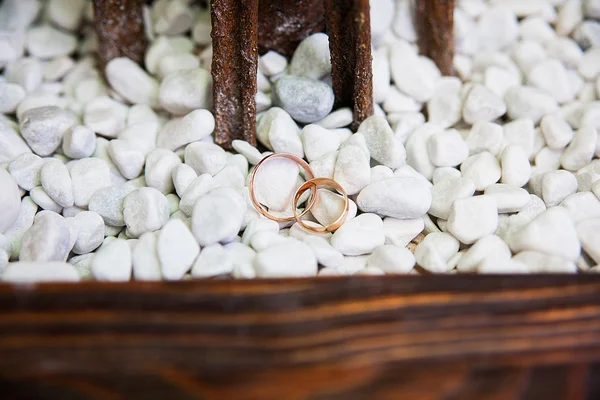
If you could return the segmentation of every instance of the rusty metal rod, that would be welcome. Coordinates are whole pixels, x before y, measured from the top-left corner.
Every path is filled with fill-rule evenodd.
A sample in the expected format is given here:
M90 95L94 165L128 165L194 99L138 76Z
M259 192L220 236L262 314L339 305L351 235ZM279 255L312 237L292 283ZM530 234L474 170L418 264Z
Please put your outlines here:
M419 35L419 45L421 53L432 59L441 71L443 75L453 75L454 36L453 31L454 20L453 15L455 4L455 0L416 0L416 24Z

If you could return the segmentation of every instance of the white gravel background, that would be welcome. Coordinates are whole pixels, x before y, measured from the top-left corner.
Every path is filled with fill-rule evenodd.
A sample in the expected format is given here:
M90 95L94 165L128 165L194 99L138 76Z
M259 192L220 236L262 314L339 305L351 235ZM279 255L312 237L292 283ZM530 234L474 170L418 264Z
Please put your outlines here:
M353 134L348 128L353 117L350 109L333 110L328 39L324 33L305 38L290 60L272 51L259 58L257 138L270 151L262 154L243 140L234 142L235 155L215 145L212 138L210 16L184 0L158 0L145 14L150 42L143 68L124 57L108 63L105 83L95 64L97 41L92 25L92 9L90 0L5 0L0 9L0 278L5 281L172 280L228 274L235 278L437 273L579 273L600 272L600 0L458 0L455 15L456 77L442 77L434 62L418 54L410 0L379 0L371 1L375 113ZM294 223L279 224L259 216L249 199L247 181L250 169L270 152L289 152L306 158L317 175L338 180L351 196L350 212L344 225L333 234L312 235ZM288 215L292 195L303 180L296 165L284 159L267 163L256 179L258 199L277 215ZM323 189L308 220L326 225L336 219L343 205L341 197Z

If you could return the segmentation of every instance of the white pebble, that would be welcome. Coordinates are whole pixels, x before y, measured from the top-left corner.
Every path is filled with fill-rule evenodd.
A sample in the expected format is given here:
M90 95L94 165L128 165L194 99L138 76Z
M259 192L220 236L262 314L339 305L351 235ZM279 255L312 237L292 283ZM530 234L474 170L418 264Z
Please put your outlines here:
M71 239L69 226L66 220L62 216L50 211L42 211L35 216L34 223L23 235L19 252L19 261L66 261L68 255L73 245Z
M157 252L157 234L153 232L146 232L140 236L136 246L132 251L133 275L136 280L147 281L158 281L162 279L160 263Z
M527 77L527 83L534 87L541 89L547 92L560 104L573 100L576 94L571 85L565 66L559 61L555 59L549 59L538 64L529 71Z
M510 247L513 252L518 252L529 250L537 251L551 255L562 257L568 260L575 261L580 253L580 244L575 227L567 210L562 207L551 207L546 210L513 235L509 243Z
M529 180L531 176L531 166L525 151L520 145L507 145L502 153L501 160L502 169L501 176L501 183L512 185L519 187L524 186Z
M73 185L74 203L77 207L87 207L92 197L96 191L102 189L111 185L111 174L110 169L107 163L101 159L97 158L85 158L87 159L76 160L69 163L69 171Z
M394 133L384 117L372 116L363 121L360 126L357 133L363 135L364 140L372 158L380 163L393 169L404 165L406 160L406 151L401 141L395 138Z
M89 127L81 125L73 127L66 131L63 138L62 149L65 155L72 159L78 159L90 157L94 153L96 146L96 135Z
M408 44L400 42L390 49L390 60L391 74L397 88L420 102L427 102L434 96L436 81L441 77L441 73L435 64L429 59L422 56L418 56Z
M468 124L472 124L478 121L492 121L506 113L507 107L503 100L486 87L482 85L475 85L469 92L465 100L463 108L463 118Z
M186 224L182 220L173 219L166 223L159 233L157 243L157 252L161 267L162 275L166 280L180 280L191 267L200 251L200 248L193 235Z
M435 232L428 235L419 243L415 250L415 258L418 265L433 273L442 273L447 272L447 261L458 252L460 244L456 238L447 233L439 232Z
M498 209L498 213L511 213L518 212L526 206L527 206L530 200L530 194L524 189L515 185L503 184L496 184L489 186L485 189L484 194L493 197L496 201Z
M578 184L575 175L567 171L561 170L551 171L544 174L542 180L542 197L547 207L557 206L566 198L577 191Z
M530 273L575 273L577 270L575 263L562 257L546 254L536 251L522 251L515 255L512 260L526 265Z
M598 131L592 127L581 127L575 134L572 140L563 153L561 160L561 165L566 169L570 171L576 171L588 165L594 156L598 139Z
M103 219L99 214L89 211L83 211L71 218L67 219L68 222L76 227L77 237L72 251L77 254L85 254L91 252L101 245L104 238L105 226Z
M49 0L46 10L48 16L52 22L60 27L70 31L76 30L79 26L83 17L84 9L86 5L86 0Z
M344 261L344 257L342 253L329 244L329 242L324 238L311 235L307 235L302 241L311 248L317 259L319 265L329 268L335 268L340 266Z
M278 152L289 152L303 158L302 142L298 134L300 131L293 119L286 111L278 107L272 107L259 118L257 124L256 132L257 140L269 149ZM270 143L273 138L275 143Z
M596 218L580 222L577 226L577 233L584 251L593 259L595 263L600 264L600 235L598 234L600 227L600 218Z
M212 88L212 80L209 72L202 68L195 68L197 69L183 70L174 72L167 76L161 83L159 91L159 98L160 104L163 108L171 113L178 115L187 114L196 109L210 109L212 96L211 92Z
M461 171L455 168L451 167L439 167L435 169L432 179L432 183L435 184L440 182L445 179L452 178L458 178L462 177Z
M56 29L49 25L40 25L30 29L27 33L27 49L30 54L38 58L47 59L55 57L68 55L74 52L77 46L77 40L75 36Z
M357 194L366 186L370 183L370 159L368 154L361 147L354 145L345 145L340 150L335 161L335 169L332 178L342 185L348 195Z
M210 245L203 248L196 260L192 268L191 275L194 277L207 277L228 274L232 273L234 267L232 258L227 253L222 245L217 243L217 244Z
M251 145L247 142L242 140L232 140L232 146L235 151L242 155L247 159L250 164L255 165L264 157L255 147Z
M131 250L126 240L122 239L114 239L112 240L105 240L103 244L98 250L92 262L92 273L95 279L99 281L130 281L132 270L132 259Z
M179 164L173 171L172 176L174 185L177 195L181 198L189 186L197 177L197 175L193 168L186 164Z
M8 263L1 277L4 282L24 283L47 282L76 282L80 280L79 274L73 265L65 262L60 262L55 261L51 262L18 262Z
M393 244L397 246L404 247L414 239L417 235L423 231L424 227L424 223L422 218L402 220L389 217L387 217L383 220L384 224L385 242L387 244Z
M314 205L311 209L311 213L319 223L325 226L329 225L335 222L342 214L345 204L343 197L335 193L325 189L317 189L318 193L318 197ZM357 206L355 202L348 198L348 212L345 221L348 221L355 217L357 213Z
M210 191L206 194L198 199L194 205L192 217L192 230L198 242L202 246L207 246L219 242L226 243L232 241L237 235L242 225L247 206L243 197L236 191L229 187L220 187Z
M17 157L8 165L8 171L18 185L25 190L31 190L35 187L40 185L40 171L46 160L45 160L34 154L30 153L23 153Z
M20 102L25 98L26 94L24 90L20 85L13 83L4 82L0 82L0 113L10 114L15 112L16 109Z
M173 152L165 149L156 149L148 154L146 158L145 169L145 177L147 186L157 189L165 195L172 192L174 188L172 177L172 172L181 162L180 158Z
M266 249L277 244L283 243L287 238L279 234L268 231L263 230L255 233L251 238L250 244L253 249L258 252ZM303 240L310 237L318 237L311 235L307 235ZM317 251L313 249L315 253L318 257ZM329 246L328 242L326 242Z
M473 246L468 249L458 261L457 266L458 271L463 272L475 272L484 264L488 264L491 260L495 263L504 263L511 259L511 252L507 244L499 237L495 235L487 235L478 240Z
M330 113L333 106L334 96L332 88L327 84L317 80L309 78L288 76L284 76L276 80L273 90L276 101L295 121L306 123L313 123L321 120Z
M188 53L179 53L165 56L159 61L158 70L158 75L163 79L167 76L174 72L185 70L200 68L200 60L196 55Z
M277 75L285 70L287 66L287 61L285 57L280 54L276 52L271 50L266 53L259 58L258 66L263 73L267 76Z
M385 235L383 229L383 223L381 219L378 215L370 213L366 213L360 215L344 224L335 232L331 238L331 245L340 251L345 255L349 255L353 256L371 253L376 248L385 243Z
M508 90L504 98L507 106L508 115L511 119L528 118L532 119L535 125L544 115L551 114L558 111L558 104L555 99L545 92L533 87L523 86L517 86Z
M15 181L7 171L1 168L0 169L0 186L2 189L0 192L0 208L3 212L0 212L0 233L4 232L17 220L21 206L21 198L18 187Z
M449 178L441 181L433 185L431 192L432 199L431 206L428 211L432 215L444 219L448 219L451 207L451 206L456 199L472 197L476 189L473 180L467 177L458 177L456 178Z
M30 190L29 194L31 198L41 209L55 212L56 213L61 213L63 207L58 204L51 198L48 195L41 186L37 186Z
M214 118L211 112L203 109L194 110L180 119L172 119L162 126L158 133L156 143L157 147L166 148L173 151L190 143L202 140L211 135L215 126Z
M353 119L353 113L351 109L347 107L343 107L336 110L327 115L326 117L316 123L318 125L326 129L334 129L346 127L352 123Z
M74 205L74 194L72 181L66 166L60 160L48 160L42 167L40 171L40 181L42 186L49 197L62 207L69 207Z
M367 258L367 267L373 267L378 268L389 274L407 274L415 266L415 256L407 249L403 247L392 245L384 245L375 249L371 255Z
M464 244L471 244L484 236L494 233L498 226L498 211L495 199L490 196L482 195L461 199L457 199L452 204L448 218L448 231L451 233Z
M338 149L340 145L340 138L338 134L331 130L327 129L315 124L309 124L302 129L300 136L302 140L304 152L306 159L310 162L318 159Z
M427 143L430 137L434 134L443 130L435 125L430 123L426 123L413 131L406 143L407 164L409 165L429 180L432 178L435 167L431 162L428 154Z
M111 60L107 63L105 70L106 77L109 83L116 92L132 104L146 104L152 107L158 107L158 91L159 87L158 82L136 63L127 57L119 57Z
M331 65L328 36L323 33L316 33L302 40L296 49L290 63L290 67L289 71L291 75L306 77L314 79L320 79L331 72Z
M145 159L144 154L128 141L117 139L109 142L108 152L113 162L117 167L122 176L127 179L133 179L139 176L144 168Z
M428 211L432 202L432 196L428 185L424 184L422 180L417 179L410 177L395 177L368 184L359 194L357 198L357 206L361 211L374 213L384 216L402 219L411 219L420 217Z
M451 129L433 134L429 139L427 143L428 154L431 162L438 167L453 167L462 163L469 155L469 149L467 144L456 130Z
M23 117L20 121L20 130L21 134L33 151L39 155L44 156L52 154L61 144L64 134L76 121L73 115L56 106L49 106L32 109L24 113Z
M23 88L26 93L32 93L39 87L42 82L43 67L41 62L38 58L30 57L25 57L10 63L6 66L5 75L7 82L17 84Z
M482 191L487 187L499 181L501 177L501 169L498 160L490 152L482 152L471 156L464 161L460 167L463 177L468 177L472 179L475 184L477 190Z
M497 124L485 121L478 121L473 124L469 133L467 136L466 140L469 150L470 155L486 151L489 152L495 156L500 152L503 139L503 127Z
M477 26L477 35L479 38L480 50L489 52L503 49L516 39L518 35L518 22L515 14L511 11L507 9L497 8L490 7L483 12L480 17Z
M123 215L123 202L126 196L137 188L130 185L126 184L122 184L99 189L94 193L89 202L88 209L97 213L101 216L107 225L116 226L125 226L125 223Z
M133 191L126 196L123 202L123 211L124 221L127 227L127 232L133 237L138 237L145 232L158 230L166 223L170 215L169 204L167 198L160 192L156 189L148 187L143 187Z
M566 208L574 222L577 224L580 222L591 219L600 218L600 201L592 192L579 192L571 195L561 202L560 206Z
M543 136L548 147L552 149L561 149L567 146L572 139L574 135L573 129L571 127L560 114L551 114L543 117L540 124Z
M394 173L392 169L383 165L377 165L371 168L371 183L379 181L385 179L394 177Z
M127 116L128 110L127 106L106 96L97 97L86 105L84 111L84 124L96 133L109 138L116 138L125 127L125 121Z
M269 248L258 253L254 261L254 267L256 271L256 276L261 278L284 277L299 277L316 276L318 266L316 257L310 247L304 243L294 239L290 239L284 243Z

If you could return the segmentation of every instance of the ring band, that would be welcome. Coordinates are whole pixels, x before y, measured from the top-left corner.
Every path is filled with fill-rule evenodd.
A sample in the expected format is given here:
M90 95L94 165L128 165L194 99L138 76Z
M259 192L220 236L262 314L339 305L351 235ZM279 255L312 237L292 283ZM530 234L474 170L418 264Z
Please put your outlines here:
M300 226L309 231L317 233L333 232L339 228L344 222L349 210L349 199L343 187L337 182L328 178L314 178L309 180L308 180L298 188L294 196L293 205L292 209L294 214L294 218ZM301 218L306 211L299 215L298 216L296 206L299 199L306 190L315 190L320 186L325 186L334 188L343 196L345 203L344 209L340 216L335 221L329 225L321 227L318 227L307 225Z
M280 217L270 214L258 200L254 190L254 182L257 172L262 164L273 158L287 158L297 163L301 168L305 170L307 180L308 179L314 179L314 172L306 161L299 157L289 153L274 153L265 157L257 163L252 172L250 177L249 186L250 198L257 211L265 217L275 221L282 222L293 221L296 217L296 212L294 208L294 215L289 217ZM311 187L312 195L308 205L300 215L299 218L308 213L316 201L317 197L316 187L312 188ZM297 198L294 202L294 206L296 205Z

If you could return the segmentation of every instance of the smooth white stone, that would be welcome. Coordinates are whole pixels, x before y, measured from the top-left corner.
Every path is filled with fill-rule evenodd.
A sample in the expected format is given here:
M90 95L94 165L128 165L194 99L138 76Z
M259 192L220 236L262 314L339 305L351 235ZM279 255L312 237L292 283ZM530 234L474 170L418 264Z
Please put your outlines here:
M577 232L584 251L593 259L595 263L600 264L600 235L598 234L600 227L600 218L596 217L596 218L583 221L577 225Z
M10 63L6 66L5 75L7 83L12 83L20 85L27 93L32 93L39 87L42 82L43 67L41 62L38 58L30 57L25 57ZM18 113L19 119L21 113Z
M490 196L483 195L460 199L455 200L452 204L448 218L447 230L464 244L471 244L484 236L494 233L498 226L498 212L496 200Z
M446 131L433 134L429 139L427 143L428 154L431 162L438 167L453 167L462 163L469 155L469 149L467 144L456 130L451 129Z
M163 58L159 61L158 68L158 75L163 79L167 76L175 72L184 70L195 69L200 67L200 60L196 55L187 53L182 53L178 54L174 54L168 55Z
M232 146L235 151L242 155L248 160L249 164L256 165L263 157L261 153L253 146L247 142L242 140L232 140Z
M398 45L392 46L390 50L390 64L391 74L397 88L420 102L428 102L434 95L436 81L441 77L441 73L435 64L429 59L425 57L417 55L414 51L407 43L399 42Z
M78 207L84 208L88 206L90 200L96 191L107 187L111 185L111 174L110 169L106 162L98 158L87 158L85 159L77 160L70 162L68 167L73 186L74 204Z
M116 226L125 226L125 223L123 213L123 202L126 196L137 188L126 184L120 184L122 185L111 186L98 190L94 193L89 202L88 209L99 214L107 225Z
M368 266L356 272L354 275L373 276L380 276L385 275L385 273L382 269L375 267L370 267Z
M103 219L99 214L89 211L82 211L75 216L67 219L70 224L76 227L77 237L72 251L77 254L83 254L91 252L101 245L104 238L105 226Z
M162 276L168 280L180 280L189 270L200 252L200 248L195 238L186 224L180 220L174 219L167 222L160 231L157 241L157 254L161 266Z
M303 157L302 143L298 134L300 130L290 115L284 110L278 107L272 107L260 116L257 123L256 134L257 140L269 149L278 152L291 152L299 157ZM270 143L271 137L275 139L275 144ZM275 145L279 146L283 144L283 149L279 147L275 148Z
M383 109L386 113L407 112L417 112L421 110L424 105L420 102L416 101L415 99L408 95L402 92L395 87L391 87L388 91L386 96L382 105Z
M375 249L371 255L367 258L367 267L373 267L378 268L388 274L407 274L415 266L415 256L407 249L403 247L392 245L384 245Z
M302 40L296 49L290 63L289 74L316 79L320 79L331 72L331 65L328 36L323 33L315 33Z
M17 107L21 101L25 98L26 94L25 90L18 84L5 82L0 82L0 113L11 114L15 112Z
M560 206L566 208L574 222L577 224L580 222L591 219L600 218L600 201L592 192L580 192L568 196L565 200L560 203Z
M460 97L459 91L453 92L442 92L436 91L432 99L427 103L428 121L437 125L443 128L448 128L453 126L461 120L462 112L462 101Z
M126 196L123 201L123 214L128 233L133 237L138 237L145 232L158 230L166 223L169 218L170 212L168 200L161 192L156 189L149 187L142 187L133 191Z
M495 235L487 235L478 240L473 246L468 249L458 261L457 266L458 271L463 272L473 272L478 271L481 266L490 262L497 263L501 263L508 262L511 257L511 252L507 244L499 237Z
M251 239L250 244L253 249L258 252L266 249L277 244L283 243L287 238L272 232L266 231L259 231L252 235ZM307 237L314 237L308 234L304 239ZM318 256L317 252L314 253Z
M388 31L392 24L395 12L395 4L394 0L382 0L375 2L370 6L371 36L372 43L376 44L380 42Z
M490 152L482 152L471 156L464 161L460 167L463 177L468 177L472 179L475 184L477 190L482 191L487 187L499 181L501 177L501 169L498 161Z
M341 266L344 261L344 257L342 253L329 244L329 242L324 238L311 235L307 235L302 241L309 246L315 255L319 264L327 268L335 268Z
M194 22L195 14L186 1L176 0L174 1L166 2L162 4L158 4L154 9L153 17L154 21L154 31L160 35L176 35L184 33L191 29Z
M195 69L175 71L164 78L159 89L159 101L161 106L166 110L173 114L180 115L187 114L196 109L210 109L212 102L211 98L212 80L210 73L201 67Z
M193 168L186 164L180 164L174 169L172 174L173 182L177 195L181 198L187 189L190 185L197 177L197 175Z
M29 54L38 58L47 59L55 57L68 55L74 52L77 46L77 40L75 36L56 29L49 25L39 25L29 29L27 33L26 44Z
M69 207L74 205L74 199L73 184L67 168L60 160L47 160L40 169L40 181L42 186L49 197L62 207Z
M255 218L248 223L246 227L242 236L241 242L247 245L251 243L252 238L256 233L264 231L276 234L279 232L279 224L275 221L264 218Z
M332 152L316 160L309 163L316 177L323 177L333 179L334 177L335 166L337 161L339 151ZM364 170L365 169L361 168L361 174L364 174ZM366 180L362 175L361 178Z
M526 265L530 273L576 273L577 269L575 263L562 257L546 254L536 251L522 251L514 256L512 260Z
M337 156L333 177L345 190L348 195L353 195L358 193L366 186L370 183L370 164L369 155L360 147L356 145L343 145Z
M372 61L373 85L373 99L375 103L380 103L384 102L392 86L390 85L391 77L390 66L388 56L388 52L386 48L380 48L373 51L372 55L373 59Z
M191 182L183 193L179 206L181 211L183 211L186 215L191 216L196 202L199 198L215 188L214 179L208 174L204 174L197 177Z
M521 146L528 155L532 153L535 141L535 129L532 120L528 118L520 118L503 125L503 147L513 144Z
M126 240L122 239L114 239L112 240L105 240L103 244L97 251L92 263L92 273L95 279L99 281L130 281L132 270L132 259L131 250Z
M501 176L501 183L508 184L520 187L524 186L529 180L531 176L531 166L525 151L520 145L507 145L502 153L501 160L502 169Z
M22 238L24 234L33 224L38 207L28 195L21 200L21 203L18 216L8 228L4 230L4 236L9 239L12 245L12 251L11 258L18 258Z
M31 153L31 150L22 138L13 127L6 123L3 123L0 119L0 163L10 163L18 156L24 153Z
M98 134L110 138L114 138L118 136L121 131L125 128L125 121L127 116L128 110L127 106L117 101L107 97L102 96L96 98L88 103L85 107L84 112L84 124Z
M526 206L527 206L530 200L530 194L524 189L515 185L503 184L496 184L489 186L485 189L484 194L493 197L496 201L498 208L498 213L511 213L518 212Z
M327 129L315 124L305 125L300 134L306 159L311 162L337 150L340 145L340 136L332 130Z
M311 213L319 223L325 226L330 225L339 219L342 213L345 205L343 197L335 193L325 189L318 189L318 196L315 203L311 209ZM357 213L357 206L355 202L348 198L348 212L344 221L348 221L355 217Z
M211 143L203 142L194 142L185 147L185 163L193 168L195 172L199 175L207 173L213 176L219 172L225 167L227 160L227 154L221 147Z
M583 51L576 41L567 37L561 37L548 41L546 44L546 49L549 56L556 59L564 64L564 67L576 69L583 55Z
M332 235L330 232L319 233L307 230L302 227L297 223L295 222L290 226L288 236L299 240L304 240L308 236L315 236L327 239L329 240ZM321 227L318 223L310 221L311 220L307 220L303 222L310 227ZM286 216L290 213L288 212Z
M392 244L397 246L404 247L414 239L417 235L423 231L424 227L424 223L422 218L401 220L389 217L386 217L383 221L384 225L385 241L386 244Z
M269 160L263 164L255 176L255 193L257 198L260 203L265 205L270 209L277 211L284 211L290 208L295 191L299 185L298 181L299 167L294 161L286 158L275 158Z
M86 0L49 0L46 10L48 16L53 23L64 29L71 31L76 30L79 26L82 20L84 11L86 4Z
M567 210L562 207L551 207L546 210L513 235L509 243L510 247L513 252L518 252L529 250L537 251L551 255L562 257L568 260L575 261L580 253L580 244L575 227Z
M21 134L27 143L36 154L43 156L50 155L60 146L64 134L76 121L73 115L56 106L49 106L32 109L24 113L23 117L20 121L20 130Z
M222 245L217 243L203 248L193 266L191 273L193 277L207 277L228 274L232 273L234 268L233 260L230 254L227 253Z
M418 265L433 273L442 273L447 272L447 261L458 252L460 244L457 239L448 233L439 232L435 232L427 235L418 245L415 250L415 258Z
M470 155L487 151L496 156L500 153L501 147L503 140L503 127L497 124L485 121L478 121L473 124L469 133L466 138L466 142L468 146Z
M532 86L543 90L547 92L560 104L573 100L576 94L571 85L568 77L567 70L561 62L555 59L549 59L538 64L529 71L527 77L527 83Z
M146 158L145 169L145 177L147 186L157 189L165 195L172 192L174 188L172 177L173 170L182 163L180 159L174 152L164 149L156 149L149 153Z
M127 179L133 179L139 176L144 168L145 159L144 154L128 141L118 139L110 141L108 152L113 162L117 167L122 176Z
M411 42L416 42L417 38L417 33L414 24L415 6L413 2L407 1L396 1L396 11L394 17L392 29L395 35L396 36L404 40ZM371 20L375 22L379 20Z
M439 167L435 169L432 179L434 185L446 179L453 178L459 178L463 176L460 170L452 167Z
M376 248L385 243L385 237L382 220L378 215L370 213L366 213L360 215L344 224L335 232L331 238L331 242L332 246L340 251L345 255L353 256L371 253Z
M507 107L503 100L486 87L477 83L469 92L465 100L463 108L463 118L468 124L472 124L478 121L492 121L506 113Z
M0 213L0 233L5 232L18 218L21 205L21 196L19 192L19 189L15 181L7 171L1 168L0 169L0 189L0 209L2 210Z
M66 261L69 252L73 246L67 221L60 215L50 211L42 211L35 216L34 223L25 233L22 238L19 253L19 261Z
M386 166L382 165L377 165L371 168L371 183L372 183L385 179L394 177L394 173L392 169Z
M192 216L192 230L198 242L202 247L220 242L224 243L232 241L237 235L242 225L247 206L243 197L235 190L229 187L220 187L210 191L205 195L199 198L194 205Z
M502 99L510 87L521 84L519 77L503 68L495 66L490 66L485 70L484 77L484 82L485 86L491 90L495 94Z
M407 164L413 168L430 181L431 180L435 167L430 161L428 153L427 144L430 137L434 134L442 131L442 129L435 125L430 123L426 123L413 131L413 133L409 136L405 145L407 155L406 160Z
M572 139L574 135L573 129L570 126L560 114L551 114L543 117L540 124L543 136L548 147L552 149L561 149L567 146Z
M557 206L566 198L577 191L578 184L575 175L567 171L561 170L553 171L545 173L542 179L542 197L547 207Z
M74 126L66 131L63 138L62 149L65 155L72 159L78 159L90 157L94 152L96 148L96 135L89 127L81 125Z
M53 261L55 262L16 262L8 263L4 269L1 278L4 282L21 283L52 282L76 282L80 280L79 274L73 265L63 262Z
M384 117L373 116L364 120L359 127L358 132L363 135L367 147L370 153L371 157L380 163L394 169L404 165L406 160L406 151L401 141L395 138L394 133Z
M136 246L132 251L133 273L135 280L148 281L158 281L162 279L160 262L158 257L157 248L157 234L153 232L146 232L140 236Z
M202 140L211 135L214 129L215 123L214 118L211 112L203 109L194 110L180 119L172 119L162 126L158 133L157 140L157 147L166 148L173 151L190 143Z
M594 156L598 139L598 133L597 129L590 127L581 127L575 134L572 140L563 153L561 160L561 165L566 169L570 171L576 171L588 165Z
M433 185L431 189L432 202L428 212L432 215L444 219L448 219L452 203L457 199L472 197L476 189L473 180L467 177L458 177L456 178L449 178L441 181Z
M282 277L299 277L316 276L318 268L317 259L315 255L309 246L302 242L294 239L290 239L284 243L269 248L258 253L254 261L254 267L256 271L256 276L261 278Z
M527 86L517 86L508 90L504 98L507 106L508 115L511 119L528 118L532 119L535 125L544 115L555 113L558 109L558 103L550 95L539 89Z
M395 177L368 184L359 194L357 198L357 206L361 211L375 213L383 216L387 216L402 219L411 219L420 217L429 211L432 201L431 192L428 185L424 184L421 180L410 177Z
M425 122L425 118L423 114L419 112L403 112L401 113L396 113L388 114L388 120L392 125L396 138L405 143L409 136L412 134L414 130L422 126Z
M195 44L187 37L181 36L170 37L160 36L149 47L146 53L144 63L148 71L152 74L157 74L161 60L170 55L192 53Z
M16 183L24 190L31 190L35 187L40 185L40 171L46 160L32 153L23 153L17 157L8 165L8 171Z
M287 66L287 60L283 55L271 50L259 57L258 65L261 71L267 76L277 75L285 70Z
M583 13L582 0L567 0L558 11L558 17L556 27L556 31L558 35L563 36L568 36L583 19Z
M112 88L120 95L132 104L145 104L155 108L158 107L158 95L159 87L158 82L136 63L127 57L119 57L111 60L107 63L105 71L106 77Z
M477 35L479 38L479 51L495 51L500 50L506 47L518 37L518 22L516 16L511 10L499 8L493 8L491 7L484 10L478 21L477 28Z
M41 186L37 186L30 190L29 194L31 198L41 209L55 212L56 213L61 213L63 207L58 204L51 198L48 195Z
M283 108L295 120L302 123L313 123L321 120L331 112L334 101L334 94L332 88L325 83L311 78L288 76L281 76L275 83L273 88L274 102Z

